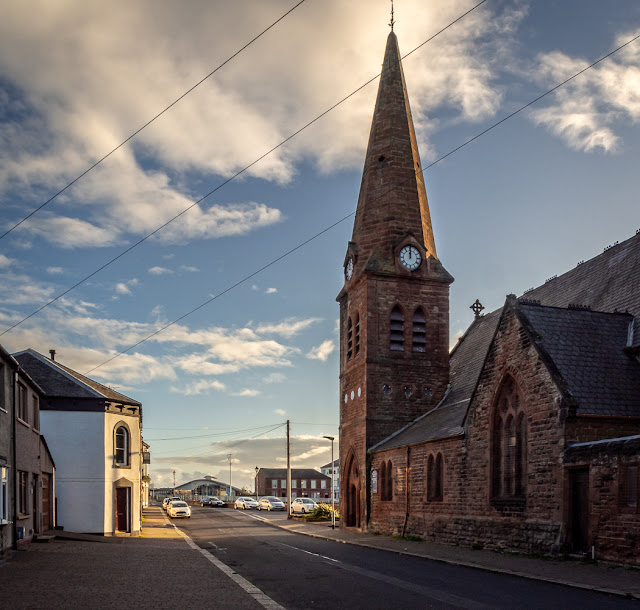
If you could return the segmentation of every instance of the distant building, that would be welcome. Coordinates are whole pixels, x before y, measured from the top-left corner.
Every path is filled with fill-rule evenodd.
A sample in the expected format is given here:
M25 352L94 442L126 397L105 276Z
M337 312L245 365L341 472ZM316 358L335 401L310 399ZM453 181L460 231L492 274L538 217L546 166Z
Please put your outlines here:
M166 497L174 495L184 496L188 499L193 499L205 496L211 496L228 497L229 491L229 484L218 480L214 477L206 474L204 478L194 480L172 487L154 488L153 495L156 500L161 500ZM242 495L243 491L240 488L232 487L232 496Z
M292 482L291 488L292 498L301 497L307 497L319 500L331 499L331 478L313 469L307 469L291 468ZM287 498L287 468L261 468L257 474L258 496L266 495Z
M335 472L334 473L334 483L333 487L334 499L336 502L339 501L339 459L336 459L333 464ZM321 473L331 478L331 462L321 467Z
M115 535L138 535L141 519L142 474L141 443L142 407L141 403L115 391L55 361L30 349L14 354L14 358L42 389L41 416L41 429L56 461L57 470L56 489L57 511L57 524L73 532Z

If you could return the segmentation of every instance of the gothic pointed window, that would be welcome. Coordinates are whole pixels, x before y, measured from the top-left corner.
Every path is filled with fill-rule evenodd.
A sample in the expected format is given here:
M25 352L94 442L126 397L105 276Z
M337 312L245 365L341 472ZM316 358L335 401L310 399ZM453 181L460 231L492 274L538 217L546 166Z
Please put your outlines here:
M434 454L429 455L427 463L427 501L443 501L443 486L444 464L444 459L441 453L438 453L434 458Z
M412 338L412 352L426 352L426 318L422 308L418 308L413 315Z
M386 482L387 486L386 497L387 500L393 500L393 479L392 472L393 470L391 461L387 461L387 471Z
M125 425L120 424L115 430L114 441L114 460L115 466L129 466L129 432Z
M404 351L404 317L399 306L395 306L391 312L390 317L390 349L393 351Z
M360 323L359 314L356 314L355 321L355 353L356 357L359 354L360 350Z
M353 351L353 329L352 320L349 316L347 328L347 358L349 361L352 357Z
M492 496L497 499L522 498L526 497L527 439L527 419L521 404L519 391L513 378L509 375L503 382L494 407L493 417L491 449L492 485Z

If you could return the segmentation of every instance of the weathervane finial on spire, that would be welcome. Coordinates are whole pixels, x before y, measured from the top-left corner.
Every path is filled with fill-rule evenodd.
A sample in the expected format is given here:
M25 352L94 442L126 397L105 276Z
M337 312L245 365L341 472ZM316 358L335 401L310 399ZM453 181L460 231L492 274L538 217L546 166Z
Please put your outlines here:
M394 11L393 0L391 0L391 19L389 24L391 28L391 31L393 31L395 22L394 17Z

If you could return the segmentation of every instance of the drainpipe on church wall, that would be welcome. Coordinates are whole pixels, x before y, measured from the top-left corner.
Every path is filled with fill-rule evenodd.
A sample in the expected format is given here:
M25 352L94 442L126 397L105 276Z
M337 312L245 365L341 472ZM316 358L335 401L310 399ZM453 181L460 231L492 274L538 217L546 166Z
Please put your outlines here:
M407 450L406 460L405 481L405 518L403 527L402 532L402 537L405 538L406 530L410 514L410 476L411 466L410 462L411 456L411 449L408 445Z

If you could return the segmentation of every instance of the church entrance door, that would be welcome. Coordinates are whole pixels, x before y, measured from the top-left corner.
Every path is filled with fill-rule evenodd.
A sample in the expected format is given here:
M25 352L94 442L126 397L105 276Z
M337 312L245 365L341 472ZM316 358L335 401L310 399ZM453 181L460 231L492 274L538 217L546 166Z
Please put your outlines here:
M350 465L348 469L347 488L347 499L346 522L346 527L360 527L361 523L360 512L361 514L360 499L361 486L360 483L359 471L354 456L351 456Z

